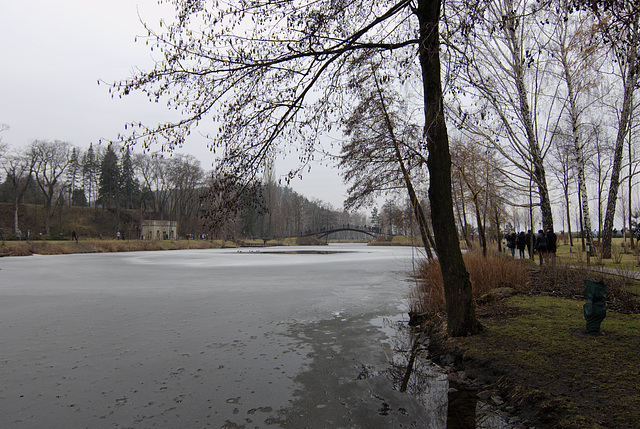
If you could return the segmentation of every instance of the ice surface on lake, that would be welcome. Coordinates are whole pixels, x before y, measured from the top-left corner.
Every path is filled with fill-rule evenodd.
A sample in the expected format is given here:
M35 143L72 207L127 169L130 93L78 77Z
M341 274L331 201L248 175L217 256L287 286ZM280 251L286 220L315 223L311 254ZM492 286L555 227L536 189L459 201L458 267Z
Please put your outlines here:
M423 422L428 418L410 397L391 394L382 378L374 383L355 381L363 364L384 368L387 362L380 343L388 335L371 321L399 316L411 284L407 280L414 254L411 248L378 248L359 245L334 245L326 247L196 250L0 258L0 348L2 356L0 395L0 427L191 427L213 425L287 426L295 417L307 413L311 403L326 405L305 417L318 422L311 427L326 427L328 418L348 425L349 419L364 419L373 427L384 427L388 424ZM332 399L319 387L314 387L313 376L329 383L332 371L339 375ZM389 403L408 402L385 416L376 413L380 405L375 395L383 395ZM301 250L335 251L344 253L314 254L283 253ZM332 363L329 375L319 360ZM411 416L398 412L399 408L413 409Z

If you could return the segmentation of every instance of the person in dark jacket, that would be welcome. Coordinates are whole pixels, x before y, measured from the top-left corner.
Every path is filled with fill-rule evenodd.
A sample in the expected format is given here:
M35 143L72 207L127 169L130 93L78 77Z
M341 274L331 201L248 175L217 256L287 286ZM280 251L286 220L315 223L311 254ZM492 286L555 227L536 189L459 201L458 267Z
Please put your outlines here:
M516 256L515 255L516 241L517 237L515 232L513 232L507 236L507 247L510 249L512 257Z
M540 259L540 265L544 265L544 255L548 252L548 247L547 237L543 230L539 230L537 235L535 244L534 249L538 252Z
M521 260L525 258L525 254L524 250L527 244L526 240L527 240L525 233L522 230L518 235L517 239L516 240L516 246L519 252L519 256Z

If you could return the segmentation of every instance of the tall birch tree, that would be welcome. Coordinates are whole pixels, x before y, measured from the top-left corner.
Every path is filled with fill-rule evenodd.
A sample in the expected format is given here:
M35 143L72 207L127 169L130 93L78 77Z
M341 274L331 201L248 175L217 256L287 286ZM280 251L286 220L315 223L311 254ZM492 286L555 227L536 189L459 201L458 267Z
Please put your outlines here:
M605 2L601 10L594 7L596 13L599 17L603 35L611 44L611 51L619 70L619 74L622 85L621 91L622 95L617 112L618 122L614 151L613 167L611 174L605 219L603 228L602 251L604 258L610 258L612 233L614 224L623 158L624 143L627 135L633 107L633 97L639 82L640 52L640 6L639 2L616 1Z
M549 39L548 51L559 66L557 76L566 88L564 112L569 125L568 134L572 143L571 151L562 141L556 143L561 147L555 152L562 159L567 155L572 155L571 165L574 170L580 198L580 202L584 238L589 246L592 246L593 234L585 169L586 165L585 158L588 130L586 120L591 113L600 106L606 91L599 91L598 82L601 76L600 70L606 68L608 61L605 47L597 36L597 22L588 14L573 8L568 0L558 0L555 9L549 12L546 19L539 25L540 31L545 33ZM567 185L562 185L568 211L569 204L567 190ZM570 223L569 212L566 219ZM563 171L564 179L567 172ZM563 163L563 170L567 167Z
M465 53L466 58L462 78L467 84L461 88L475 98L475 105L461 105L457 113L458 125L478 141L500 152L517 169L524 173L521 182L527 182L530 177L536 186L544 229L553 228L553 218L544 162L545 155L552 143L553 134L549 130L549 125L557 121L557 106L559 102L557 95L552 87L550 94L544 93L549 89L546 84L548 64L543 52L546 41L538 38L536 20L546 3L527 0L496 0L487 2L477 23L476 35L472 40L473 49Z

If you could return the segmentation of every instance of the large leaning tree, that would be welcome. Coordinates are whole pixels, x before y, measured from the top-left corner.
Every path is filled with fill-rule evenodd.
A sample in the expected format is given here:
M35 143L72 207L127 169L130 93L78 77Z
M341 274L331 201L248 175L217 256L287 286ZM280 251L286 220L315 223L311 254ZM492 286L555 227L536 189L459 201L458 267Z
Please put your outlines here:
M320 0L309 2L302 0L241 0L228 3L200 0L171 0L176 12L175 21L162 21L158 30L147 25L146 41L159 57L153 70L141 72L112 86L113 95L121 96L141 90L153 101L161 101L180 112L181 120L151 127L134 122L127 124L127 132L119 137L126 144L160 145L168 150L181 146L192 131L210 132L210 147L218 156L212 197L225 203L217 210L208 211L213 223L221 222L220 214L233 214L233 202L240 202L273 157L287 151L299 154L300 166L287 174L289 178L297 176L313 157L319 137L339 122L341 98L350 76L352 62L366 54L376 61L392 61L419 64L422 80L421 90L424 103L424 128L421 145L428 154L427 162L430 178L429 194L437 254L441 266L445 288L448 329L455 336L472 334L482 329L475 316L469 275L463 262L454 220L451 187L451 164L441 82L440 41L441 0L344 1Z
M419 228L426 255L429 259L433 258L431 249L436 247L427 219L413 183L421 179L422 165L426 163L426 158L421 149L422 127L412 121L406 114L417 109L412 109L406 102L407 94L401 94L393 87L401 85L400 80L394 85L388 85L391 79L379 65L372 65L364 61L361 69L356 71L351 87L354 94L354 106L351 112L345 112L343 132L348 139L342 145L339 166L343 171L344 182L350 183L345 208L359 208L372 201L374 197L402 189L407 191L413 213Z

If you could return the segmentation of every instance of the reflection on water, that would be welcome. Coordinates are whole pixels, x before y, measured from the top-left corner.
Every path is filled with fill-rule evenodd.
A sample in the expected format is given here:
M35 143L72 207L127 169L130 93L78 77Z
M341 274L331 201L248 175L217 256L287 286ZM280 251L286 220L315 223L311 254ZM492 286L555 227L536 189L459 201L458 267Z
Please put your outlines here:
M389 340L389 351L388 356L390 364L389 373L393 380L395 388L400 391L406 382L406 391L417 397L429 414L435 427L451 429L483 428L500 429L509 429L517 426L510 424L502 413L483 402L478 400L478 392L473 385L450 382L445 370L431 361L428 355L428 339L417 337L413 330L408 326L405 320L393 320L385 318L379 321ZM416 358L412 363L412 367L408 368L413 353ZM371 322L376 324L375 320Z
M476 423L477 391L466 386L451 383L452 388L448 396L449 404L447 418L447 429L459 429L476 428Z
M426 358L427 341L414 347L414 336L404 320L392 320L384 318L382 322L385 331L389 338L389 348L391 352L389 373L393 380L395 388L400 391L404 381L406 385L406 391L416 397L427 411L435 428L446 428L447 419L449 382L445 371ZM407 367L413 351L417 357L409 371Z

